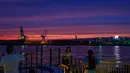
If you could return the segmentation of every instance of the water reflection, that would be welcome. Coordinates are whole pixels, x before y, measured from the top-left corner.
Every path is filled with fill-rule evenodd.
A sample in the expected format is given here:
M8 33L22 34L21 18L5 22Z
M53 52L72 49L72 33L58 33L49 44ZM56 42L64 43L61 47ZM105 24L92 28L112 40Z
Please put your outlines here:
M25 50L24 51L25 45L23 45L22 44L21 49L22 54Z
M25 47L25 45L22 45L22 49L26 48Z
M120 59L120 47L118 46L114 46L114 54L116 58L116 63L119 63L121 62ZM117 64L116 67L119 67L119 65Z
M99 54L98 54L100 62L101 62L102 56L102 46L99 46L98 50Z

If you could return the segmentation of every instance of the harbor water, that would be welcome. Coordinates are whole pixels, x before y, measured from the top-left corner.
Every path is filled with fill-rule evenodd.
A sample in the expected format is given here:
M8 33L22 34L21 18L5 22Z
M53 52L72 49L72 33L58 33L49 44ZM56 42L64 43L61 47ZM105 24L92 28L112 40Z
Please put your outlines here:
M69 47L71 47L71 51L73 56L73 58L81 59L86 56L87 56L87 53L88 49L92 49L94 52L95 56L99 57L101 60L107 60L108 58L111 59L111 58L118 62L123 63L129 63L130 65L130 46L70 46ZM37 48L39 52L41 51L40 48L43 47L43 59L45 63L48 63L49 59L49 50L51 47L53 51L52 51L52 61L55 62L55 61L53 61L54 60L56 60L58 57L58 51L59 47L61 50L60 52L61 58L64 51L65 51L66 47L68 47L69 46L53 46L49 45L50 46L44 45L42 46L38 46L38 48ZM31 53L29 52L35 53L36 51L36 45L32 46L28 45L30 46L24 45L26 46L14 46L14 52L18 53L22 52L26 52ZM2 53L6 53L6 46L4 45L2 46L0 46L0 52Z

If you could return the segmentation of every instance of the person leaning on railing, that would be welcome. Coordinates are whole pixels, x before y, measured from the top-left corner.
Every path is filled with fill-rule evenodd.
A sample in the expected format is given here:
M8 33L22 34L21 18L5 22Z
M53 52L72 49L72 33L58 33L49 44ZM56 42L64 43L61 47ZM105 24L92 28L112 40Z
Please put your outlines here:
M7 45L6 52L7 50L7 55L5 55L1 57L0 66L3 67L4 71L4 73L19 73L18 68L18 63L22 60L24 60L24 57L29 55L31 54L23 54L25 53L21 54L13 54L13 45Z
M95 57L93 51L92 50L88 50L88 56L82 59L84 60L80 61L83 67L83 72L86 73L96 73L96 65L100 63L98 58Z
M3 67L1 65L0 67L0 73L5 73L3 71ZM0 62L1 60L2 55L3 57L3 53L0 53Z
M64 70L68 72L69 71L71 66L72 66L72 56L70 47L67 47L67 48L62 57L62 62L61 66L67 69Z

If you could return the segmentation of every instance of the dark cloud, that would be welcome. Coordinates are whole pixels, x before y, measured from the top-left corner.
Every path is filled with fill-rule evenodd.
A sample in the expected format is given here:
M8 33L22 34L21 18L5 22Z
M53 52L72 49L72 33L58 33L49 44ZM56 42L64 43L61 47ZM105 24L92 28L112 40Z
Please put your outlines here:
M71 0L73 1L69 0L0 0L0 17L6 17L13 16L11 17L22 16L33 16L41 14L44 15L48 15L57 14L68 13L73 11L74 12L78 11L82 13L83 11L87 12L92 11L90 12L99 10L103 11L107 10L108 11L115 11L119 12L117 11L126 12L130 12L130 1L118 0L97 0L99 1L95 0Z

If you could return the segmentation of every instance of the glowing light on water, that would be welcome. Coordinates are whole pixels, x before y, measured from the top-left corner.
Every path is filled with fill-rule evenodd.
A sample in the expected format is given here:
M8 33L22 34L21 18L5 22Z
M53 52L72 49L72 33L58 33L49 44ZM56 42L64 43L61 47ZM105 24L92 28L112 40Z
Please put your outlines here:
M99 49L99 57L101 63L102 53L102 46L100 45L98 49Z
M119 46L115 46L114 51L115 49L114 54L116 56L116 60L120 60L120 56L119 51L120 53Z
M119 49L119 46L115 46L115 49Z
M116 67L119 67L118 63L122 62L120 60L120 47L118 46L114 46L114 54L116 57L116 63L117 63Z
M23 50L25 47L23 44L22 46Z
M42 47L44 48L48 46L44 45Z
M102 48L101 44L99 47L100 48Z

